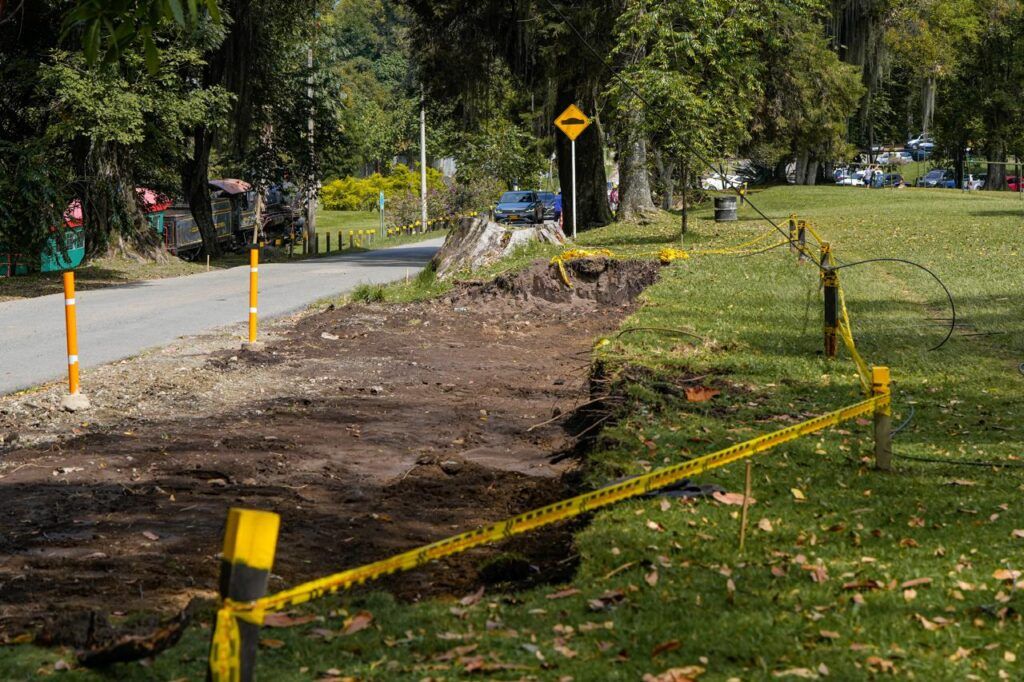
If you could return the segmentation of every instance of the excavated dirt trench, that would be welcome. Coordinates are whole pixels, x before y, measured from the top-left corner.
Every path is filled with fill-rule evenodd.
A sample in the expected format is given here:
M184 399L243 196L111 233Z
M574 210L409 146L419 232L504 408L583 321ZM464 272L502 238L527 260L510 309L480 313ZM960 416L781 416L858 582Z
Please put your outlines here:
M232 505L280 512L283 520L271 590L373 560L555 500L572 492L574 435L558 421L530 430L588 399L588 350L596 337L615 328L634 306L637 294L657 279L656 263L597 260L571 263L572 290L546 262L488 283L462 286L441 300L402 306L354 305L302 317L262 354L220 352L204 359L200 371L203 384L230 386L221 405L193 414L187 401L167 399L166 408L129 422L113 420L80 428L80 436L0 453L0 493L5 503L0 520L0 640L66 614L176 611L194 596L213 596L224 517ZM571 566L569 529L556 529L495 548L482 548L419 571L391 577L380 585L409 600L440 593L464 594L482 581L548 577ZM118 380L119 396L129 402L155 381L138 362ZM504 552L523 555L522 563L492 562ZM80 629L54 637L64 641L88 639ZM239 387L250 399L238 400Z

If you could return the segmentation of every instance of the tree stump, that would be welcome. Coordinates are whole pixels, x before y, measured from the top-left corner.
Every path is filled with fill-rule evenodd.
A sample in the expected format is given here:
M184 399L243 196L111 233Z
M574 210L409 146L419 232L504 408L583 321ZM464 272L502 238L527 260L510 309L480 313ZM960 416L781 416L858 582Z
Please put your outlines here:
M440 279L460 270L473 270L492 263L512 253L516 248L535 242L558 244L566 244L566 237L557 223L552 222L523 226L503 225L489 220L485 217L463 219L458 226L450 232L444 244L434 257L431 263Z

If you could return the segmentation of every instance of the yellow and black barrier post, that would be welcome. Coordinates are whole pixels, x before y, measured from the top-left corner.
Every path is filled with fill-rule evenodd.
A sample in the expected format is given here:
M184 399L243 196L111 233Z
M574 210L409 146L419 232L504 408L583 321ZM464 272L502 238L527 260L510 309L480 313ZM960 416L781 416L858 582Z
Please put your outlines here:
M331 253L331 233L327 231L326 236L326 253L329 254Z
M839 321L839 299L838 274L830 264L830 245L822 242L821 247L822 270L821 274L824 293L824 348L825 356L830 359L836 357Z
M263 612L240 614L222 606L226 599L235 602L252 602L266 595L269 576L273 565L280 523L280 515L271 512L231 508L228 515L220 569L219 588L222 607L218 612L211 642L208 677L211 682L248 682L253 680L260 628L263 621Z
M797 225L797 218L796 214L790 214L788 221L789 241L789 248L791 253L796 251Z
M876 468L883 471L891 471L892 448L891 403L887 401L881 404L876 404L873 415L875 448L875 458ZM891 395L890 380L890 371L888 367L872 367L872 395L877 396Z

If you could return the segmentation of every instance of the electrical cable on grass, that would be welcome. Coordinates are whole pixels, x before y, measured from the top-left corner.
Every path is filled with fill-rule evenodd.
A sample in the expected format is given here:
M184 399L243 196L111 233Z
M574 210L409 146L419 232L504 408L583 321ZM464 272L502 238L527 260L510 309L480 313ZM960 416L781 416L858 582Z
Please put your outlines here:
M890 432L890 437L896 436L908 426L914 417L916 412L915 408L912 404L909 408L910 409L910 413L902 423Z
M904 459L926 463L933 463L955 465L992 467L997 468L1024 468L1024 462L1011 461L999 462L992 460L955 460L900 454L896 455ZM909 405L910 413L902 423L890 432L890 436L894 437L902 431L910 424L916 413L915 406Z
M951 337L955 328L956 322L956 309L953 297L949 289L939 277L932 271L926 267L916 262L905 259L888 258L877 258L862 260L835 266L832 270L837 270L854 267L866 264L881 262L890 262L906 264L916 267L924 271L932 277L940 286L946 294L951 310L951 318L950 326L944 338L936 345L928 350L934 351L942 347Z

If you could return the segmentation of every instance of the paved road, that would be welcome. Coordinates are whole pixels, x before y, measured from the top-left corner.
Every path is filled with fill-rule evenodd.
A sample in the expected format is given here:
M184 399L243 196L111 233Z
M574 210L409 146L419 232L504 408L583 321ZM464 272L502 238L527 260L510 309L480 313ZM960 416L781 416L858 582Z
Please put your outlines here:
M168 344L176 338L246 321L248 312L248 266L183 277L148 281L105 289L77 292L80 364L84 367L94 366L131 356L145 349ZM415 244L360 253L285 263L271 263L260 266L259 316L263 319L296 311L321 298L346 292L361 283L386 283L422 269L444 240L436 239ZM59 378L67 374L63 298L59 294L0 304L0 395Z

